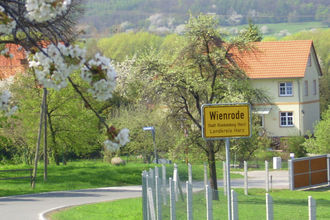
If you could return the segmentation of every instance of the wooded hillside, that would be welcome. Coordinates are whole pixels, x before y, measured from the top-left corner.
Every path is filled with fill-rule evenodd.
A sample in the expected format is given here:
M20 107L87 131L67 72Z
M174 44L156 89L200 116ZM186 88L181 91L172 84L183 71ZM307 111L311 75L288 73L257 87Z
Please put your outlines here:
M256 23L302 22L311 21L321 21L328 25L330 22L330 5L328 0L232 0L231 1L225 0L151 0L84 0L85 16L81 19L81 23L93 27L100 31L112 27L112 32L116 32L129 29L141 29L148 30L158 28L167 29L172 32L181 24L188 20L189 13L195 14L204 13L211 13L217 16L221 25L235 25L246 24L250 18Z

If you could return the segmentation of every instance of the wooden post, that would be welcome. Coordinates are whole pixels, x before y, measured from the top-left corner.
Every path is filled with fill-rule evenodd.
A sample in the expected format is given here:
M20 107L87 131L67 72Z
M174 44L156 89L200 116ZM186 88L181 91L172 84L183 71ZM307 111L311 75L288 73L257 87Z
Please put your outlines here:
M34 166L32 182L32 187L34 190L35 186L36 179L37 173L37 169L39 157L39 153L41 138L42 129L43 125L43 118L45 109L44 108L44 104L46 100L46 95L44 92L43 97L43 101L41 107L40 118L39 127L37 143L36 148L35 155Z
M47 88L44 88L45 103L44 101L43 105L44 103L44 181L47 181L48 171L48 160L47 143L47 114L48 110L47 101Z

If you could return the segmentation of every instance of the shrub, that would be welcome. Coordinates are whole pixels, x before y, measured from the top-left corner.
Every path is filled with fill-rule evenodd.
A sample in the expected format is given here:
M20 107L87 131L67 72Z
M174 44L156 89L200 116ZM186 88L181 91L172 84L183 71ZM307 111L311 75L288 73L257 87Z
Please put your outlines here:
M288 150L293 153L294 153L296 158L303 157L305 157L307 153L305 146L302 144L305 142L305 138L302 136L293 136L295 137L290 137L288 140Z

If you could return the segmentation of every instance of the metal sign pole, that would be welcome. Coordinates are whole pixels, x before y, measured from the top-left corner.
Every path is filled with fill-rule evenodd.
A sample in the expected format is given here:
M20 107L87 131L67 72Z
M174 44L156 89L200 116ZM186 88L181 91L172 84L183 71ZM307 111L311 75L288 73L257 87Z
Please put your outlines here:
M154 155L156 164L158 164L158 160L157 151L155 139L155 128L152 126L148 126L150 127L143 127L143 130L146 131L152 131L153 142L154 150Z
M231 220L231 190L230 173L230 153L229 148L230 150L230 145L229 138L226 138L226 145L225 143L226 149L226 163L227 169L226 174L225 174L227 178L226 177L227 193L228 211L228 220Z
M154 153L156 164L158 164L158 160L157 151L155 140L155 129L152 130L153 141L154 149Z

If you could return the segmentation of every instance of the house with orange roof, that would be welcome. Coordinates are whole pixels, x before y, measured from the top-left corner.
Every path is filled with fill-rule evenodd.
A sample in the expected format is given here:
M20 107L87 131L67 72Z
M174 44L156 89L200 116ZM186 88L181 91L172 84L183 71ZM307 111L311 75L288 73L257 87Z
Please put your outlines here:
M272 137L295 136L300 136L308 134L308 132L313 133L316 122L320 120L320 109L319 78L321 75L321 70L312 40L300 40L298 41L256 42L252 44L252 50L243 52L234 52L235 59L242 70L244 70L249 79L253 87L263 90L268 95L270 102L257 104L253 105L253 112L259 115L261 123L268 136Z
M26 70L27 65L27 61L25 51L21 46L13 44L6 44L5 47L6 48L8 52L6 54L9 56L1 55L0 56L0 78L1 84L0 82L0 87L7 83L10 83L15 75L19 73L24 73Z

